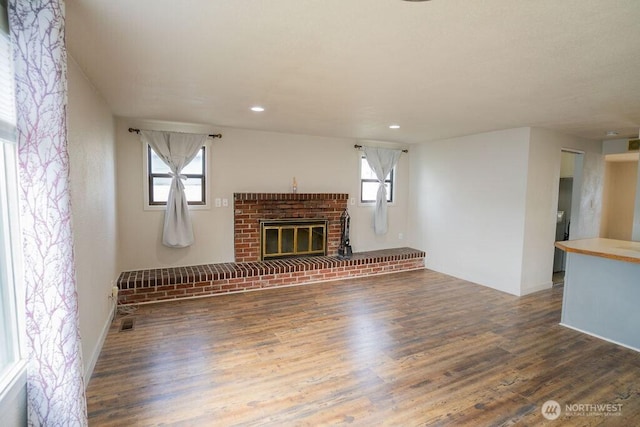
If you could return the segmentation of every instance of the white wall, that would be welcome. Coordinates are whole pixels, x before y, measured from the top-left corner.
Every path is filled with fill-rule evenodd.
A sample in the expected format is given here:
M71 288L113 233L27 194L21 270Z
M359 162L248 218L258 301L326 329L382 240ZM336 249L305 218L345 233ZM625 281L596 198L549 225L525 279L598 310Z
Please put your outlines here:
M519 293L522 260L529 144L529 128L519 128L419 144L411 147L414 153L411 157L412 185L411 189L412 201L410 228L414 231L411 245L427 252L426 264L428 268L513 294Z
M604 171L605 167L604 156L594 150L585 153L582 181L582 185L580 195L580 203L578 220L572 227L570 238L573 240L599 237L600 225L602 213L602 200L604 184ZM591 141L594 147L599 144L595 141Z
M558 186L561 168L562 148L584 152L583 169L574 173L574 194L579 195L579 207L575 216L572 211L572 218L577 217L578 221L573 221L571 225L571 239L594 237L599 236L604 172L604 159L601 153L601 142L593 141L569 136L541 128L531 128L528 166L525 227L520 294L525 294L550 287L552 283L553 260L558 198Z
M410 229L416 230L410 244L427 252L427 267L448 274L513 294L520 295L551 286L557 202L562 148L587 151L583 195L587 207L578 228L585 237L595 230L596 236L599 229L599 207L601 203L602 173L601 146L599 142L579 139L538 128L518 128L419 144L411 148L415 153L411 158L411 184Z
M233 192L290 192L292 180L296 176L299 193L327 192L332 193L347 193L353 198L359 198L359 152L352 146L359 141L349 139L331 138L204 126L131 120L118 118L116 128L118 173L119 263L122 270L129 270L233 261ZM229 200L229 206L191 211L196 243L189 248L177 249L164 247L160 242L164 212L144 210L143 179L143 148L138 135L128 132L128 127L193 132L222 133L224 138L212 140L208 151L210 200L223 197ZM405 246L406 242L398 238L399 233L406 234L409 166L408 154L403 154L397 168L396 202L389 209L389 232L384 236L375 236L372 227L373 207L348 204L351 218L351 241L354 251L362 251Z
M70 180L76 275L79 304L79 317L85 377L87 383L100 351L111 320L113 305L109 298L113 281L117 278L116 251L117 234L115 180L115 123L109 108L106 103L89 82L73 59L69 56L68 67L68 136L70 162Z

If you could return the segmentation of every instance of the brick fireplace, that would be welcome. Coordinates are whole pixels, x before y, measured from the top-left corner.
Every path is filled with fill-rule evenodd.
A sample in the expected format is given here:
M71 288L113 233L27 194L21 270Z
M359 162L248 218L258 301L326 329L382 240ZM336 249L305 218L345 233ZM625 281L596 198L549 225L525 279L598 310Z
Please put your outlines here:
M234 253L236 262L254 262L260 260L260 220L322 219L327 221L327 256L336 256L340 242L340 216L347 207L348 199L348 194L340 193L234 193Z
M122 272L117 282L119 290L118 303L123 305L149 303L186 298L193 298L265 289L405 271L423 269L426 254L422 251L409 248L397 248L355 253L350 260L336 258L340 237L340 216L347 206L348 194L324 194L235 193L234 201L235 262L229 262ZM260 220L271 220L289 219L298 222L311 222L316 219L327 220L327 256L303 257L260 261Z

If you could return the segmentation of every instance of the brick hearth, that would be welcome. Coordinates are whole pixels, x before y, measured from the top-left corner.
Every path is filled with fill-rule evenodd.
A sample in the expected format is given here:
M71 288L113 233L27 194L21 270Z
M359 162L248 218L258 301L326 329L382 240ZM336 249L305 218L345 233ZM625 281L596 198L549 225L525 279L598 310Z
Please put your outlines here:
M119 304L126 305L197 297L303 284L339 279L383 274L424 268L425 252L410 248L399 248L376 251L357 253L349 260L342 260L332 256L324 256L238 263L227 263L123 272L117 282L119 289Z

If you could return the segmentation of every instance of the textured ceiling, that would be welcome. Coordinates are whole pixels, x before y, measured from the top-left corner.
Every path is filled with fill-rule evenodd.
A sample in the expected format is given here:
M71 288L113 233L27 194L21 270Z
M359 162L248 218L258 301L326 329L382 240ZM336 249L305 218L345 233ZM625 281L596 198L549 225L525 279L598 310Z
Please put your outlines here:
M621 137L637 137L640 124L640 0L433 0L425 3L394 0L66 0L68 50L118 116L316 135L372 139L412 143L513 127L539 126L586 138L604 139L607 130L617 130ZM254 104L264 105L266 111L258 114L248 110ZM401 129L388 129L389 124L399 124Z

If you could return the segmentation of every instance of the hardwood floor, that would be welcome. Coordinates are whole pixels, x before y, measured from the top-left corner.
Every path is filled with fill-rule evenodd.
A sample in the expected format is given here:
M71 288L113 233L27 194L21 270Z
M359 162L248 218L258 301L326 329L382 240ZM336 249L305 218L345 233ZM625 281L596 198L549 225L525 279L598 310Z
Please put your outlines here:
M90 426L139 426L162 425L196 426L383 425L399 426L462 425L640 425L640 353L559 326L562 286L520 298L427 270L143 306L135 314L135 329L118 333L123 318L115 319L87 390ZM577 404L621 404L619 413L609 415L577 412ZM557 400L563 412L556 421L548 421L542 416L541 407L546 400ZM565 405L573 405L574 412L567 415Z

